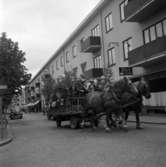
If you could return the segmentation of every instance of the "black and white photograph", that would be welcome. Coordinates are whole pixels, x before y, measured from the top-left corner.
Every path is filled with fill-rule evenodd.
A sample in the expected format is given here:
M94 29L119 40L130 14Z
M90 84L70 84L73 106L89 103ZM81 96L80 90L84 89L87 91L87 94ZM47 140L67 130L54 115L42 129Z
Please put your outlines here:
M162 167L166 166L166 0L0 0L0 167Z

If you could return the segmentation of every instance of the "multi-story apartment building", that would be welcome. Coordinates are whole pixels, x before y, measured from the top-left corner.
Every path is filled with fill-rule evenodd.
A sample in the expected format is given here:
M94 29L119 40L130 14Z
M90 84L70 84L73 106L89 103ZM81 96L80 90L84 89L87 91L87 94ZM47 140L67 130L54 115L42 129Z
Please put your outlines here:
M35 92L36 83L40 83L42 87L42 76L46 73L50 73L54 79L58 78L59 76L63 75L64 71L68 71L72 70L76 71L78 76L83 73L89 77L101 75L103 70L109 67L112 71L114 80L118 79L121 77L119 73L119 67L133 67L133 77L145 76L149 81L150 86L153 93L151 100L146 102L147 103L153 105L159 105L166 106L166 102L162 96L166 96L165 90L166 74L166 44L165 46L166 38L166 1L162 0L102 0L83 21L64 43L61 46L31 81L29 87L33 88L31 93Z
M146 102L152 106L163 106L165 109L166 103L166 90L165 86L166 82L166 61L165 63L166 57L166 44L165 46L166 40L166 1L162 0L130 0L126 6L124 11L126 19L126 23L132 24L133 23L137 23L137 29L134 30L135 32L132 38L133 42L132 51L129 52L128 58L129 66L131 66L137 70L137 74L145 76L149 81L150 86L152 93L152 98Z

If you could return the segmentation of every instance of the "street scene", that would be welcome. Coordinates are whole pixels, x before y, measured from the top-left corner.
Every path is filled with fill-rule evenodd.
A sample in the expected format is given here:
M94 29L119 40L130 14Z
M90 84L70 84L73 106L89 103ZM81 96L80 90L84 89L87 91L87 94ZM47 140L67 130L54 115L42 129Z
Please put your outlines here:
M25 114L23 120L13 120L10 122L14 136L13 142L0 148L0 166L7 167L46 167L95 167L106 167L115 166L122 167L126 166L131 167L137 167L141 166L152 167L164 167L166 162L165 156L166 152L166 140L165 142L166 134L166 125L143 124L144 128L143 130L135 130L135 123L129 123L129 131L127 132L118 129L114 129L109 133L105 133L102 123L99 128L93 132L91 128L85 128L76 130L72 130L65 122L62 128L56 128L56 124L55 121L48 121L42 113L32 114Z
M166 75L166 1L162 0L76 0L45 1L35 0L31 1L21 0L6 0L0 2L0 38L0 167L162 167L166 165Z

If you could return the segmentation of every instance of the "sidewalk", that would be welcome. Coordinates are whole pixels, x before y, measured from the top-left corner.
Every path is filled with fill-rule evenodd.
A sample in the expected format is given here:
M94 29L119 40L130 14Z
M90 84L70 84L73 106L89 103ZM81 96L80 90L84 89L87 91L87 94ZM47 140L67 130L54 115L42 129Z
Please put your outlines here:
M10 124L8 124L8 126L4 133L4 136L2 140L0 135L0 146L2 146L9 143L13 140L13 135L12 130Z
M153 124L166 125L166 114L151 114L147 115L144 115L140 116L141 123L148 124ZM135 115L133 114L131 115L130 115L128 120L130 121L128 122L135 122Z

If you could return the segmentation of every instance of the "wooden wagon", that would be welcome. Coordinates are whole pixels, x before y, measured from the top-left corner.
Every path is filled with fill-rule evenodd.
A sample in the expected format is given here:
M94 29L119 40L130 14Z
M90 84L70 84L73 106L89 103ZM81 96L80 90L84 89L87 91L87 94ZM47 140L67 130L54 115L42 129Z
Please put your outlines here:
M53 102L52 104L53 104L50 108L50 109L47 114L48 119L53 119L56 121L57 127L60 127L62 122L64 121L68 121L70 122L70 126L72 129L76 129L79 128L82 121L86 122L90 121L90 114L85 114L85 109L84 111L83 105L85 98L84 96L79 96L75 97L68 97L64 99L58 99L58 100Z

